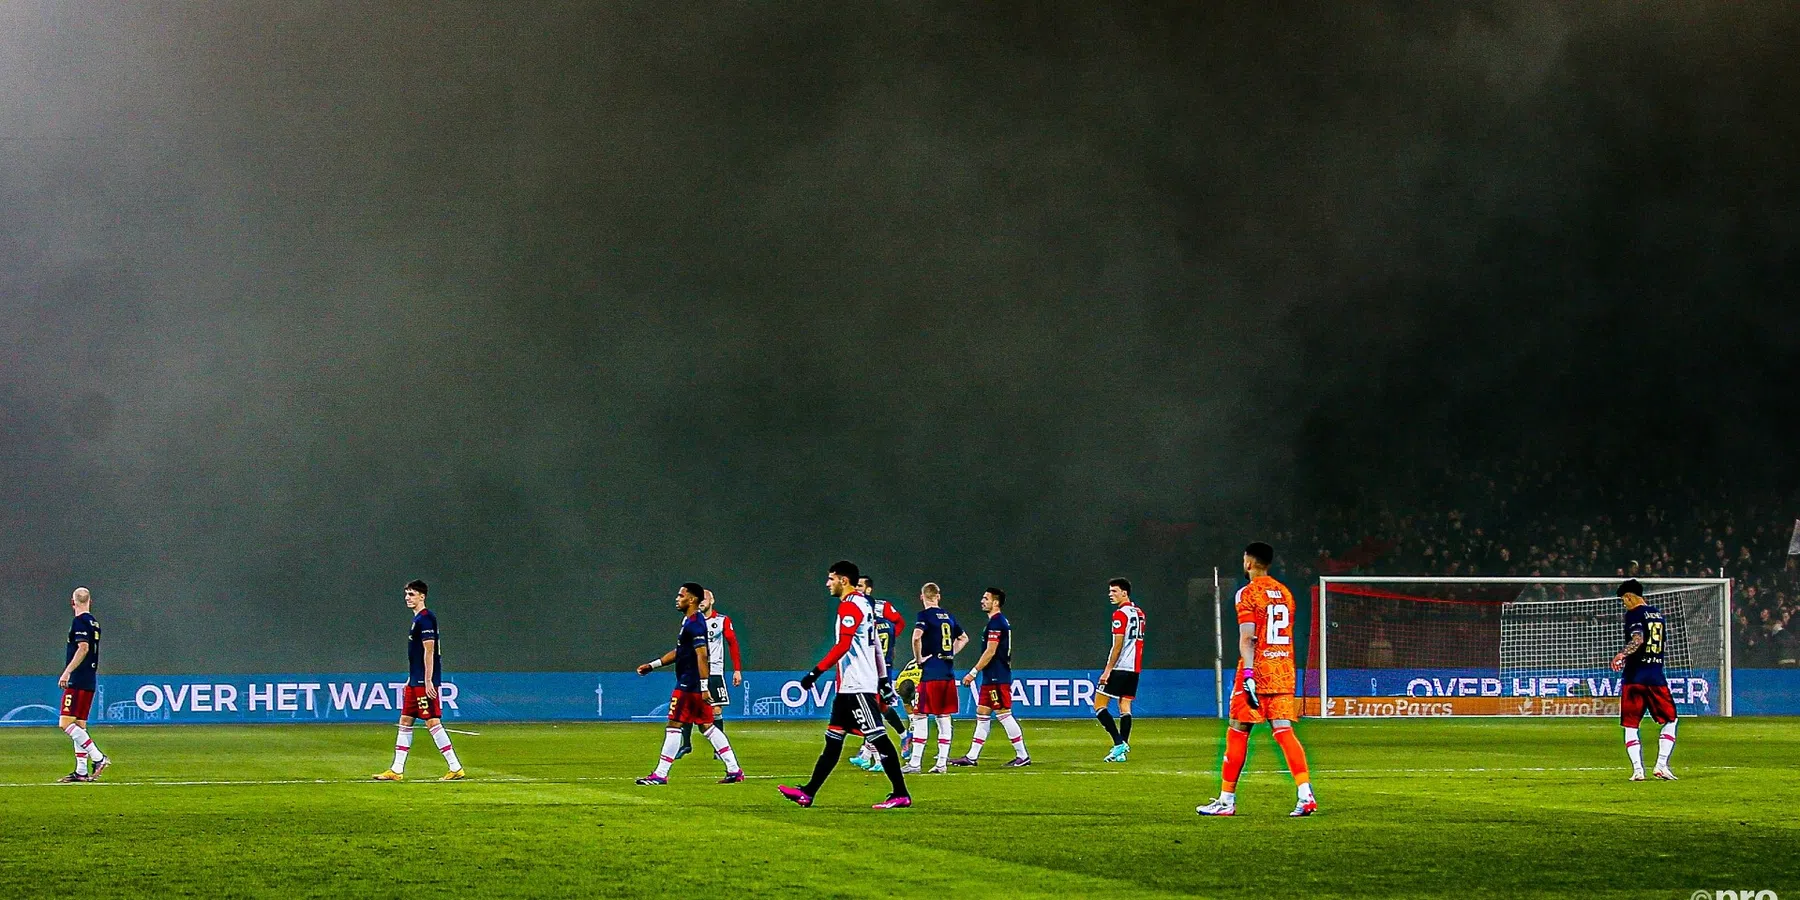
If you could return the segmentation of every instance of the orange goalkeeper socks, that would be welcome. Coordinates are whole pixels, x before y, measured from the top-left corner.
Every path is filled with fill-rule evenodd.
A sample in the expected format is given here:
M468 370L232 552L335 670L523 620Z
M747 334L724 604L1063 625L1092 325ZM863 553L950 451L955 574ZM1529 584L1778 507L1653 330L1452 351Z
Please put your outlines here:
M1297 785L1303 786L1309 784L1310 780L1308 765L1304 749L1291 728L1274 728L1273 733L1274 738L1282 750L1288 767Z
M1246 760L1249 737L1249 733L1235 728L1228 728L1225 756L1221 774L1223 791L1227 793L1234 792Z

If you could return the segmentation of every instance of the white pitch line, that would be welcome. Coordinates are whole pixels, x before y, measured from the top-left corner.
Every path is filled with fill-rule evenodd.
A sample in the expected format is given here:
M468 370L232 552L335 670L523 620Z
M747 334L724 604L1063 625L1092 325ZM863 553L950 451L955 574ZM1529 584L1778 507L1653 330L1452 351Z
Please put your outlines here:
M1623 771L1619 766L1590 766L1586 767L1496 767L1312 770L1315 774L1326 776L1353 775L1392 775L1396 776L1450 774L1587 772L1608 772ZM343 779L137 781L97 781L88 784L104 786L182 787L187 786L271 786L313 784L360 784L374 786L382 783L371 779L351 778ZM1048 771L1008 773L1001 777L1056 775L1113 777L1124 775L1188 777L1210 777L1218 775L1215 770L1132 769L1122 767L1102 770ZM631 782L637 776L578 776L560 779L534 778L527 776L498 775L469 778L470 783L549 784ZM0 783L0 788L66 787L56 782L24 782L20 783ZM1733 771L1745 768L1736 766L1686 766L1683 771ZM756 774L746 776L748 780L773 780L800 776ZM1284 769L1253 770L1263 774L1284 774ZM438 779L428 776L418 783L436 783ZM698 783L711 776L697 776L692 779Z

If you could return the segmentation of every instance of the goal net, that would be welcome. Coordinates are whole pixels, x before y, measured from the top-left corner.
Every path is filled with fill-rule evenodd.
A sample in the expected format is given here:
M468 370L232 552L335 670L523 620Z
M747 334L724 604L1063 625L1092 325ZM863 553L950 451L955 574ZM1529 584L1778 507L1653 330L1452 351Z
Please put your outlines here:
M1614 591L1620 579L1566 578L1493 578L1325 577L1315 590L1314 625L1305 683L1309 713L1327 716L1618 716L1621 676L1609 664L1624 644L1624 606ZM1665 619L1665 672L1680 715L1731 715L1728 616L1731 584L1725 579L1642 579L1647 601L1661 610Z

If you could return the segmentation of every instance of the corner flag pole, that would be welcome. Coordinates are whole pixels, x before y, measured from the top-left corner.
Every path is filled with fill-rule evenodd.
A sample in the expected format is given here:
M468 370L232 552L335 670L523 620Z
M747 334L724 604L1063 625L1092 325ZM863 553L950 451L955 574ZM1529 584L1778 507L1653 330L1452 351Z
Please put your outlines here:
M1220 570L1215 565L1213 574L1215 611L1215 686L1216 704L1220 718L1226 718L1222 682L1223 678L1222 643L1222 608Z

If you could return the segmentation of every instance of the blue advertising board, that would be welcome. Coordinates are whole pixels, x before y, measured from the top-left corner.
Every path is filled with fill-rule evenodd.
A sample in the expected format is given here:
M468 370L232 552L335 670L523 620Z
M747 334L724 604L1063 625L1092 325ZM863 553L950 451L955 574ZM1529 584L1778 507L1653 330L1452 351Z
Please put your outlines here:
M287 674L263 675L101 676L90 721L111 724L162 724L393 721L399 714L405 678L396 674ZM462 673L446 679L442 694L445 718L464 721L663 720L667 712L673 678L665 672L643 677L621 672L561 672L553 673ZM800 686L801 672L745 672L744 685L733 688L729 716L737 718L823 718L828 714L836 683L828 679L808 690ZM1090 715L1096 672L1072 670L1017 670L1012 688L1016 716L1050 718ZM1134 713L1140 716L1216 716L1214 680L1211 670L1151 670L1144 672ZM0 677L0 725L43 725L56 721L60 691L50 677ZM974 712L973 690L962 690L962 713Z
M110 724L276 723L285 722L389 722L399 715L404 676L364 673L265 675L102 676L89 721ZM666 672L643 677L617 672L556 672L552 673L462 673L446 682L443 693L445 718L473 722L536 721L661 721L666 715L672 679ZM1436 698L1449 697L1616 697L1617 682L1566 677L1502 680L1486 670L1347 670L1330 673L1333 696ZM798 672L745 672L745 683L731 690L730 718L823 719L834 696L835 682L826 679L809 690L800 686ZM1012 686L1014 714L1031 719L1089 716L1097 672L1078 670L1018 670ZM1144 672L1133 714L1142 717L1217 717L1211 670L1153 669ZM1734 671L1734 711L1739 715L1800 715L1800 669ZM44 725L56 722L60 692L52 677L0 676L0 725ZM1673 692L1683 714L1717 714L1716 671L1685 673ZM974 712L973 690L962 689L961 715Z

